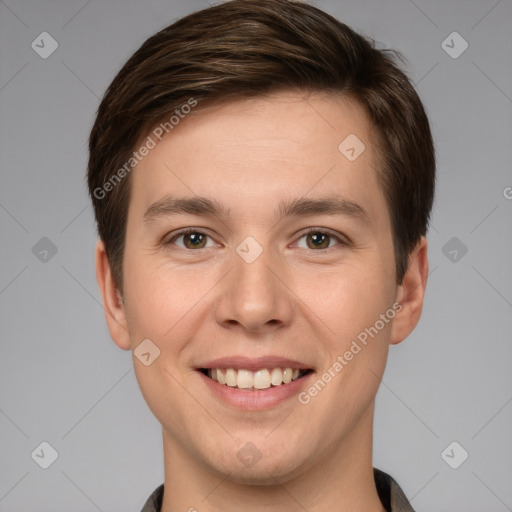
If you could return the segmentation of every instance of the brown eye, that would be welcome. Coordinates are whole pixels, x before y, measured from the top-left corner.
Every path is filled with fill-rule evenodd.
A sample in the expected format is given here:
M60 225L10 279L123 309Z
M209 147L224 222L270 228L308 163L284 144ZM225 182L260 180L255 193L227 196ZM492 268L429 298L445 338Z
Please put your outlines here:
M306 235L307 243L308 247L313 249L320 248L328 248L331 238L329 234L319 232L317 233L311 233Z
M184 244L187 248L203 248L205 244L206 240L206 236L200 233L194 232L196 233L185 234L181 236L183 236Z
M320 229L314 229L314 228L302 234L297 245L302 248L317 250L320 249L329 249L335 246L345 246L350 245L342 237L328 231ZM299 242L305 238L305 244Z
M207 247L207 243L209 236L204 233L190 229L188 229L177 234L164 243L167 245L176 245L179 247L186 249L202 249ZM176 241L181 239L183 240L182 244L176 243Z

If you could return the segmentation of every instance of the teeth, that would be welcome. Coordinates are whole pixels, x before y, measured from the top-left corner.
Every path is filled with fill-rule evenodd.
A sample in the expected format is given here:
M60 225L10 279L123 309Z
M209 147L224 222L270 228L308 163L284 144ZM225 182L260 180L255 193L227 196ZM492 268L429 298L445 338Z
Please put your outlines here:
M237 385L237 372L233 369L227 369L226 372L226 385L230 386L231 387L236 387Z
M271 379L269 371L267 369L263 369L254 373L253 380L253 387L257 389L268 389L271 385Z
M272 370L271 379L271 384L275 386L280 385L282 382L282 372L280 368L275 368Z
M266 389L288 383L301 377L305 372L298 369L286 368L278 368L268 369L264 368L254 372L244 369L236 370L231 368L227 369L213 368L215 369L209 369L207 373L209 377L223 385L231 387L236 387L240 389Z
M240 370L238 371L237 380L236 382L238 387L239 388L243 389L248 388L252 388L253 386L254 377L252 373L253 372L251 372L247 370Z

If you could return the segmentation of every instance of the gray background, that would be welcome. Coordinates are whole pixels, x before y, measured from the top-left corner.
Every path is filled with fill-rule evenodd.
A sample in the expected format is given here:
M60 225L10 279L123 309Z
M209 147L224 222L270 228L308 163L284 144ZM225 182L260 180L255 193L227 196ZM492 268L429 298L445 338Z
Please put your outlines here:
M6 0L0 3L0 237L0 511L139 511L148 495L164 480L160 426L143 401L135 378L130 353L117 348L108 335L94 269L95 228L84 181L87 138L102 94L122 64L146 38L184 14L207 6L206 0L98 1ZM392 474L399 481L417 511L512 511L512 343L512 271L512 171L512 1L326 0L314 3L387 47L400 49L409 61L408 69L431 118L438 155L438 191L429 239L431 271L422 321L409 339L393 349L378 397L375 424L375 465ZM51 56L43 60L30 46L41 32L48 31L60 46ZM470 454L468 460L453 470L440 455L455 440ZM60 454L48 469L42 469L30 455L45 440ZM440 44L455 30L470 44L463 54L453 59ZM45 236L57 247L56 255L41 253L48 241L38 242ZM461 48L461 40L447 41L453 52ZM452 462L460 460L461 448L450 452Z

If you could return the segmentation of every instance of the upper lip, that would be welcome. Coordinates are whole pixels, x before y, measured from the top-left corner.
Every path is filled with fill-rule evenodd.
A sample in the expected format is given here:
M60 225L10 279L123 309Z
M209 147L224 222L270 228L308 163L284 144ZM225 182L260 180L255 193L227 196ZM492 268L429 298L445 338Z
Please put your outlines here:
M237 369L244 369L252 371L256 371L265 368L287 368L307 370L312 368L312 367L299 361L277 356L267 356L251 358L246 356L230 356L213 359L198 366L198 369L206 369L221 368L226 369L230 368Z

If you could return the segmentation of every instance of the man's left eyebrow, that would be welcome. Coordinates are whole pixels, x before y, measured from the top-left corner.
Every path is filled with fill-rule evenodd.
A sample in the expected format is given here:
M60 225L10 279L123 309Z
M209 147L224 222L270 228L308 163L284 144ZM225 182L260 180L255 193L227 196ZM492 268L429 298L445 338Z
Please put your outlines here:
M318 215L341 215L354 218L366 226L370 226L371 222L368 214L362 206L355 202L339 196L334 195L320 198L299 198L281 203L276 209L274 218L275 224L287 217L304 217ZM174 197L168 195L150 205L145 212L143 217L144 223L148 223L159 218L182 214L187 214L217 217L227 220L231 210L218 201L200 196L188 197Z
M276 223L286 217L297 216L303 217L317 215L341 215L354 218L367 227L371 225L370 217L367 212L360 204L337 195L312 199L306 198L300 198L280 204L277 210L276 217Z

